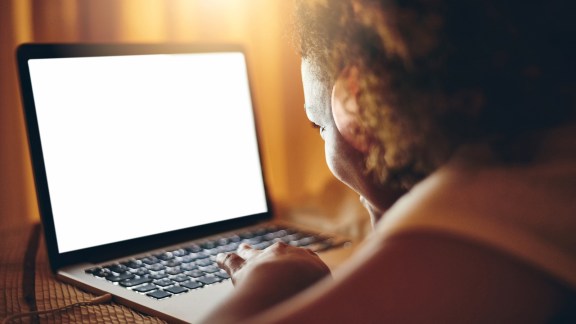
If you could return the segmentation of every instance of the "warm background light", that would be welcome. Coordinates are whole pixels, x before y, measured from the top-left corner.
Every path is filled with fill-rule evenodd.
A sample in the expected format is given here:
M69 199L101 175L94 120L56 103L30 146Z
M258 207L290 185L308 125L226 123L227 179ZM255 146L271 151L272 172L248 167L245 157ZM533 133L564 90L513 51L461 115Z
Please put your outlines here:
M304 114L298 55L291 42L289 22L292 2L285 0L65 0L55 1L30 0L0 0L0 229L22 225L38 219L38 214L17 83L14 54L17 45L24 42L118 42L141 43L162 42L239 43L246 47L254 90L253 94L262 135L266 173L273 200L285 217L290 217L296 211L302 215L320 214L327 217L303 219L308 225L320 222L330 229L338 229L354 236L364 233L367 218L358 204L356 195L333 179L324 162L323 144L316 130L312 129Z

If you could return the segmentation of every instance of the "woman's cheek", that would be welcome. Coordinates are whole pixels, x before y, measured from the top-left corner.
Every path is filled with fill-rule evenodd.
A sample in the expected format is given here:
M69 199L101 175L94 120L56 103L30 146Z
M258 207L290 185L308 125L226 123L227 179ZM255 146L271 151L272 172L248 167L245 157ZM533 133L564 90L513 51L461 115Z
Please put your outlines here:
M358 192L360 187L358 183L363 172L363 163L362 154L349 145L339 134L335 128L331 128L324 131L326 162L330 170L336 178Z

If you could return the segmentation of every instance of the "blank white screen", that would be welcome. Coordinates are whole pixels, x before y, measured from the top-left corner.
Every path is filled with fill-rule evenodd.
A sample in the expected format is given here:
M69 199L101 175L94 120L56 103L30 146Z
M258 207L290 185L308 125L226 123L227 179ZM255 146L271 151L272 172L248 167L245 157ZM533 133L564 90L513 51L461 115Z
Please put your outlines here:
M146 55L73 58L38 59L28 60L31 77L59 251L65 252L268 211L267 209L244 55L240 53L210 53L204 54Z

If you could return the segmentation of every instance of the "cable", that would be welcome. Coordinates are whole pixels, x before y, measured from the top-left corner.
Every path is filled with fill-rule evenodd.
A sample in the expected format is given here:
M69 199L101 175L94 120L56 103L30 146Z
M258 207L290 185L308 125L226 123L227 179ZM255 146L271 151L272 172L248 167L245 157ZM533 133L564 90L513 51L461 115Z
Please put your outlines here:
M37 311L21 313L16 314L6 317L2 322L2 324L6 324L11 322L19 318L23 317L27 317L35 315L40 315L50 313L60 312L76 307L89 306L107 303L111 301L113 297L111 294L105 294L88 301L83 302L79 302L58 308L41 311Z

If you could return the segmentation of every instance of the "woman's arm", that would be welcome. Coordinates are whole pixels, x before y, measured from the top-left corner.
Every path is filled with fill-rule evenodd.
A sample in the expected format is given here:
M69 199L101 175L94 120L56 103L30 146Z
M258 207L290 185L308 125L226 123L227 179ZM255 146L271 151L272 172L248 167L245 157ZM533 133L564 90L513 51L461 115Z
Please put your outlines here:
M563 306L564 292L561 287L536 270L492 249L454 237L430 233L413 233L379 242L375 239L339 270L335 280L323 280L305 291L283 301L272 298L277 292L283 292L278 287L289 286L293 280L298 281L299 273L285 272L280 277L266 272L275 270L259 265L261 261L255 260L244 274L236 279L237 290L208 320L212 322L237 322L242 319L252 322L281 323L316 322L409 323L500 323L509 322L538 323L547 322ZM275 263L275 257L266 262Z

